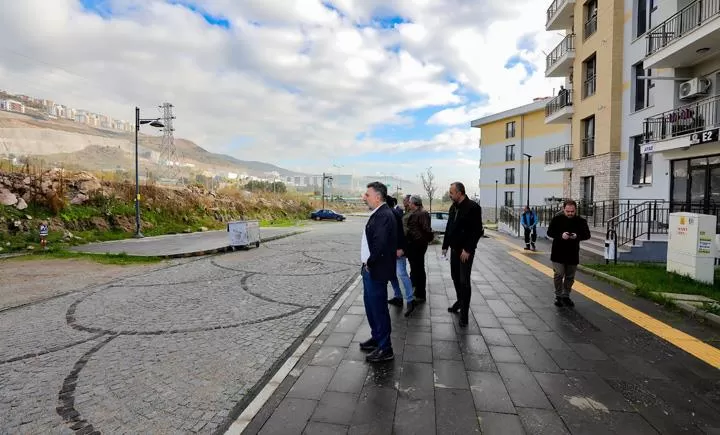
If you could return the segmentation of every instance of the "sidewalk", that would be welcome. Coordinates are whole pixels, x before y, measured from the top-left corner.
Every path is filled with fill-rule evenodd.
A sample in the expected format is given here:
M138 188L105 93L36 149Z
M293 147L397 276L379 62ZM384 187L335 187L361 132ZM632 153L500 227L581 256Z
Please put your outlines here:
M392 363L369 365L357 344L370 336L364 313L361 284L354 289L338 313L245 429L244 434L485 434L594 434L717 433L720 429L720 371L581 295L574 293L575 309L554 308L552 284L546 275L511 256L507 246L494 239L481 239L474 265L470 326L460 329L457 316L447 313L447 308L455 299L448 262L442 259L438 245L428 250L429 300L407 320L400 309L391 308L393 345L396 357Z
M124 253L131 256L154 256L168 258L184 257L213 254L226 251L230 248L228 244L229 238L227 231L221 230L183 234L178 234L105 242L91 243L74 247L70 250L77 252L97 254L101 253L116 254ZM310 230L309 228L297 227L284 227L280 228L260 228L261 243L301 233Z

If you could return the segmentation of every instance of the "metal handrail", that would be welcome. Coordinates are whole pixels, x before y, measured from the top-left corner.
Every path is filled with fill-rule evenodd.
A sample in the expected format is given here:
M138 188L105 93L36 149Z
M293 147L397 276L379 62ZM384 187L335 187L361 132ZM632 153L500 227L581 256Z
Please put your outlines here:
M566 144L550 149L545 152L545 164L548 165L559 163L567 161L572 160L572 144Z
M554 65L565 55L570 52L576 51L574 45L575 40L575 33L567 34L564 39L547 55L546 60L546 71L550 69Z
M546 103L545 110L545 117L548 117L565 107L572 106L572 101L573 93L572 89L563 89L558 95Z
M546 21L546 26L556 14L560 9L560 8L564 6L567 1L568 0L554 0L548 8L546 14L547 14Z
M720 16L720 0L696 0L648 32L647 38L646 57L656 53L662 49L670 45L701 26L708 21Z
M701 131L707 126L719 125L718 112L718 104L720 101L720 95L716 95L681 106L661 113L645 119L644 124L644 142L654 142Z

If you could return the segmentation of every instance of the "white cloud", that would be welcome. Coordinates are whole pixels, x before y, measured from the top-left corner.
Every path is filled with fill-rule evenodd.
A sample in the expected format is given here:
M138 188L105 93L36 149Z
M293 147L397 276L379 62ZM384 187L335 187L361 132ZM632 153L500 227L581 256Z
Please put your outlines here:
M157 0L110 0L114 15L107 19L84 11L77 0L28 0L0 3L0 79L1 87L101 112L119 118L131 118L135 104L150 112L165 100L174 103L177 112L176 135L196 141L209 150L227 152L239 158L269 161L316 158L317 165L298 164L308 170L320 170L339 157L377 151L429 150L449 153L432 165L443 179L455 179L457 164L468 168L467 183L475 183L477 170L469 157L452 158L454 151L476 152L478 133L467 126L471 119L528 102L534 97L549 95L552 85L543 76L545 55L561 37L543 31L545 2L522 0L510 2L479 2L467 0L392 0L333 0L336 10L325 8L320 0L195 0L191 4L232 23L231 31L209 25L200 15L184 7ZM409 122L401 113L412 109L453 105L430 118L429 124L447 126L448 130L427 139L389 143L373 139L356 140L357 135L383 124ZM537 49L520 53L523 58L537 67L539 73L520 85L526 74L523 66L505 70L506 60L517 53L517 40L529 33L536 33ZM390 29L359 27L354 23L369 23L377 13L400 15L410 21ZM460 86L488 97L487 102L468 104ZM241 138L251 138L250 145L235 151L231 144ZM429 162L408 163L412 170Z

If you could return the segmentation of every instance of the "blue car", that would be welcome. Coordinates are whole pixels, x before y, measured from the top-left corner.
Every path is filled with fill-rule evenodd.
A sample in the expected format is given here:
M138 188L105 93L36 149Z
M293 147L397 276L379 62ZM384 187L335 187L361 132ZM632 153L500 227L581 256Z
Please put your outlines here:
M311 213L310 218L317 221L324 220L328 220L343 221L346 219L344 215L338 213L332 210L326 209L322 209Z

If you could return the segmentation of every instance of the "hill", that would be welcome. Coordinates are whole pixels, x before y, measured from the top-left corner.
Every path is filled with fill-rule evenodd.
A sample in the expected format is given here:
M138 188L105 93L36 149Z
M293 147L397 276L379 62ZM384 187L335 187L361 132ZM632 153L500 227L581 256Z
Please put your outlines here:
M98 128L62 119L52 119L38 111L28 107L27 114L22 114L0 111L0 154L7 154L34 156L41 158L49 163L74 164L86 170L104 170L120 168L128 169L132 167L134 148L134 135L130 133ZM293 176L306 175L267 163L255 161L245 161L227 155L214 153L208 151L189 140L177 138L175 142L178 153L184 163L194 164L197 169L215 172L229 172L244 173L255 176L262 176L269 172L276 172L283 176ZM139 142L144 152L142 165L147 171L155 169L146 151L160 152L162 140L158 137L141 135Z

